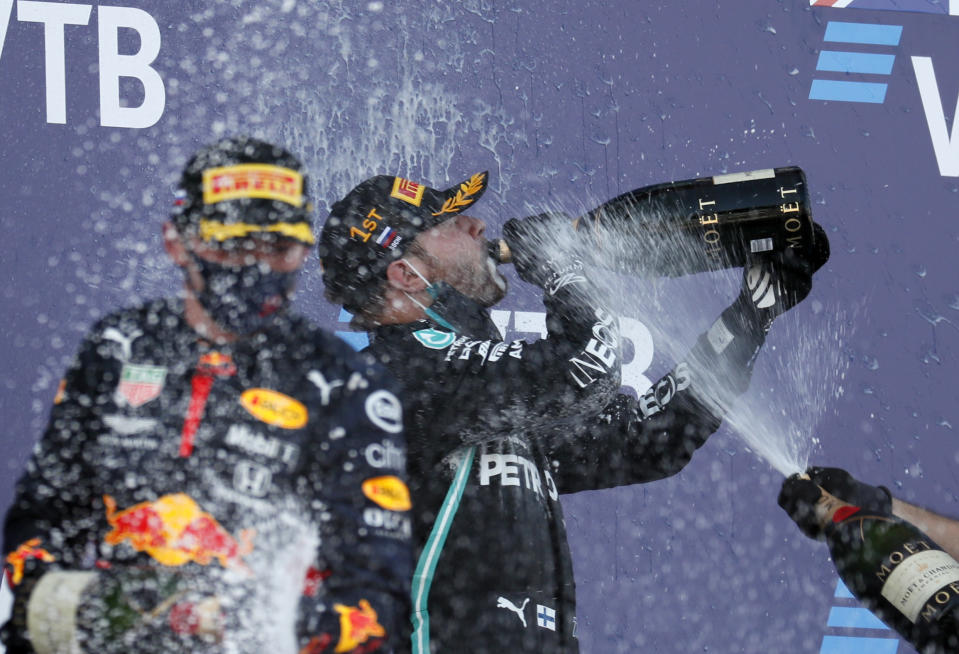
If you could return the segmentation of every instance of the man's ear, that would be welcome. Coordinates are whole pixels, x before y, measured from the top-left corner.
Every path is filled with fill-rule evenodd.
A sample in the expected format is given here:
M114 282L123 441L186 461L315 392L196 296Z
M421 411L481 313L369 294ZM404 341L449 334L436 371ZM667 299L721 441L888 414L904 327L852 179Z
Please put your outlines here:
M190 262L190 258L187 252L186 246L181 235L172 222L167 221L163 223L162 232L164 247L166 251L175 264L181 267L186 267Z
M388 265L386 272L386 277L389 285L397 289L409 293L419 292L424 290L427 285L421 277L414 272L410 266L403 260L395 260Z

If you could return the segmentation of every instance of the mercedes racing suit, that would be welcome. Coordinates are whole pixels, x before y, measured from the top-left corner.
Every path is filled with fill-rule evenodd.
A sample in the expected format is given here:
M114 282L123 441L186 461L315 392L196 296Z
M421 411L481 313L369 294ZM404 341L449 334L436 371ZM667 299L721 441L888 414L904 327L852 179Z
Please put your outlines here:
M73 601L79 617L78 639L87 651L160 652L348 652L407 647L411 565L409 507L401 406L381 367L302 318L285 314L271 328L229 345L211 347L184 321L182 301L160 300L103 318L87 337L60 387L48 426L16 488L16 495L5 521L4 546L7 571L21 610L4 628L10 654L37 648L41 633L23 634L27 588L39 593L45 572L80 571L94 581ZM113 613L83 615L90 594L107 585L117 591L103 599ZM213 606L214 637L200 628Z
M545 287L548 338L531 343L503 341L487 317L487 329L467 334L455 333L426 321L377 327L368 349L402 382L411 490L416 502L412 528L417 565L413 580L413 652L577 652L574 578L559 498L561 494L651 481L678 473L721 422L724 404L709 401L719 379L733 397L748 386L754 359L765 338L765 330L749 317L751 306L742 295L698 341L687 358L639 399L620 394L619 323L597 298L585 276L573 274ZM724 372L706 383L716 369Z

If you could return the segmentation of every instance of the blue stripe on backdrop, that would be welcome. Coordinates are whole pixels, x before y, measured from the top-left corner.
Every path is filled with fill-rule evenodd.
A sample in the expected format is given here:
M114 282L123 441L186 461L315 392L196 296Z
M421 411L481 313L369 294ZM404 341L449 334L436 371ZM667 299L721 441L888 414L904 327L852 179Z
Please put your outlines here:
M853 637L847 636L828 636L824 637L819 654L896 654L899 644L898 639Z
M888 631L888 627L867 609L859 607L832 607L828 616L827 626L834 627L853 628L876 629L884 630Z
M828 100L848 102L883 103L888 85L883 83L859 82L813 79L810 89L809 100Z
M903 26L895 25L884 25L830 21L827 25L824 41L829 41L864 44L897 46L900 40Z
M822 640L822 646L819 650L819 654L896 654L899 648L899 640L884 638L861 638L857 636L824 636Z
M820 654L897 654L900 642L895 633L865 608L853 604L855 598L841 580L837 579L833 603L845 605L831 607L827 621L826 629L849 629L876 630L870 635L848 635L841 632L823 635Z
M837 582L836 589L834 595L837 598L843 598L854 599L854 595L849 591L848 587L847 587L840 578Z
M853 52L821 51L816 68L820 71L877 74L887 75L891 73L896 55Z

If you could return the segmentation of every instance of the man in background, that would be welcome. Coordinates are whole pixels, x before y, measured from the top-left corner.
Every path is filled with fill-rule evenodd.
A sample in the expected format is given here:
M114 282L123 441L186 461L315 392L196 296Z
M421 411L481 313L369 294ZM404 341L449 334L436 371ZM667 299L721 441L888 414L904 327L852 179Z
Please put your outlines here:
M410 567L409 494L404 480L402 408L382 370L289 309L296 278L314 240L311 226L312 208L301 163L284 148L250 138L229 138L201 150L184 168L173 217L163 228L166 251L186 277L183 294L112 313L93 326L61 384L46 429L19 483L4 525L4 567L14 594L13 615L2 630L8 654L74 652L369 652L406 642Z

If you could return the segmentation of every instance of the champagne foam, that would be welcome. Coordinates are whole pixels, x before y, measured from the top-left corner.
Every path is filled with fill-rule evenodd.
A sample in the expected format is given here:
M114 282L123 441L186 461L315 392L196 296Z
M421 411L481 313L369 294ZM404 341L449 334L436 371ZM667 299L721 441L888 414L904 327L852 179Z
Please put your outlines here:
M724 421L746 448L785 476L804 471L818 440L814 435L817 426L845 392L843 385L850 358L844 352L851 341L855 315L861 311L861 306L826 306L816 298L815 283L809 298L776 320L758 357L750 388L739 398L735 394L737 370L719 370L704 364L698 371L702 399L727 417ZM609 307L621 316L637 317L652 333L656 360L662 359L670 367L687 356L696 336L707 330L717 314L737 296L742 279L741 269L729 269L669 279L612 273L603 267L607 261L641 255L650 245L636 242L639 234L602 228L596 239L602 247L583 247L583 233L559 229L545 237L540 245L550 258L563 258L576 251L591 268L591 277ZM687 233L678 233L666 239L657 235L657 246L667 243L671 259L678 263L701 257L702 244ZM530 214L557 212L580 216L603 201L579 198L565 204L554 200L550 206L527 207ZM665 223L668 206L644 210L643 220ZM829 273L818 271L817 280Z

